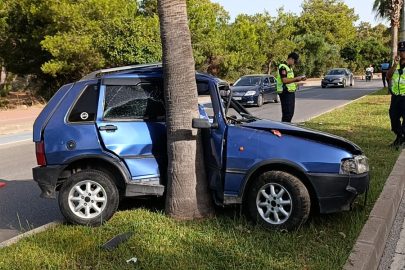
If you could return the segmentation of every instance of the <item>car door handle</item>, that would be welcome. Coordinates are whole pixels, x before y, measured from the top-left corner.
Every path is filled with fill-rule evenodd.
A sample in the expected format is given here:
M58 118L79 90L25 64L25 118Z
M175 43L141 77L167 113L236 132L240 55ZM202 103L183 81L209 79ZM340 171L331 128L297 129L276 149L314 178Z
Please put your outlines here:
M118 128L117 126L111 125L107 125L105 126L100 126L99 129L101 131L110 131L117 130Z

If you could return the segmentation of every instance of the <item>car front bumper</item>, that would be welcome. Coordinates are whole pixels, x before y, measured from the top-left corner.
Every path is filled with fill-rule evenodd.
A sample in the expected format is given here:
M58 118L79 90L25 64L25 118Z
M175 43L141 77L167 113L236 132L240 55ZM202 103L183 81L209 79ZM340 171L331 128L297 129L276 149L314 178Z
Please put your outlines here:
M341 86L343 85L343 81L330 81L326 80L328 81L322 81L322 85L326 86L328 85Z
M318 198L319 208L321 213L329 213L341 211L351 210L355 199L359 195L365 193L369 186L370 181L369 172L357 175L354 174L350 175L324 174L307 174L314 188Z
M257 105L258 96L235 96L237 97L232 97L236 100L241 104L244 105Z
M36 167L32 169L33 176L34 182L35 180L38 184L42 192L41 193L40 197L44 198L55 199L56 197L56 190L57 182L58 178L62 171L66 166L64 165L57 165L53 166L42 166Z

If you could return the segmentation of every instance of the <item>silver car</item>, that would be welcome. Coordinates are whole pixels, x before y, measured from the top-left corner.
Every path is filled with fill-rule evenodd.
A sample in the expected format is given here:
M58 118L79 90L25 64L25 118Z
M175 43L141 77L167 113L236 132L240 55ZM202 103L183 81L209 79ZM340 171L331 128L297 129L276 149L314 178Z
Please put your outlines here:
M354 76L352 72L348 69L344 68L336 68L338 69L333 69L329 70L322 80L321 84L322 88L324 88L329 85L336 86L345 87L349 85L352 86L354 85Z

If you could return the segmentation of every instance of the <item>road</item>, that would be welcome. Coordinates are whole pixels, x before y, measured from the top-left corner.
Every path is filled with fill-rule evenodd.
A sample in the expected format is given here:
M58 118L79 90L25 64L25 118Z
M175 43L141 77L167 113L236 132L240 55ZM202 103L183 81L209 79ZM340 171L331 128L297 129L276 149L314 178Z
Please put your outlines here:
M57 204L57 200L51 200L39 198L40 190L36 183L32 180L31 169L36 166L34 146L31 137L31 133L25 133L9 136L0 136L0 155L2 158L0 165L0 181L7 184L0 189L0 242L8 239L19 234L20 232L43 225L49 222L62 218ZM333 109L344 105L363 96L374 92L382 88L382 84L381 79L369 82L361 81L356 81L354 87L342 88L322 88L317 86L309 87L303 87L296 93L296 111L293 119L293 123L303 122ZM255 115L267 119L281 121L281 104L269 103L261 107L252 107L247 109Z

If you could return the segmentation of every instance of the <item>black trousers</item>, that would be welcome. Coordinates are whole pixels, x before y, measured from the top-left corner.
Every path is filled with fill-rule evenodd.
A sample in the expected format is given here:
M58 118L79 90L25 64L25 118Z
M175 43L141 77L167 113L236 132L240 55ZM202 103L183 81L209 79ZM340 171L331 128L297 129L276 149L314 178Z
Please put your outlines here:
M384 87L387 85L388 85L388 79L386 77L386 72L382 72L382 79Z
M391 123L391 129L394 133L398 135L405 134L405 103L405 96L396 95L392 95L391 98L391 102L389 110L389 114ZM401 121L401 116L402 118L402 124Z
M295 106L295 92L291 92L285 91L283 93L279 94L281 103L282 113L282 117L281 121L284 122L291 122L292 119L294 114Z

